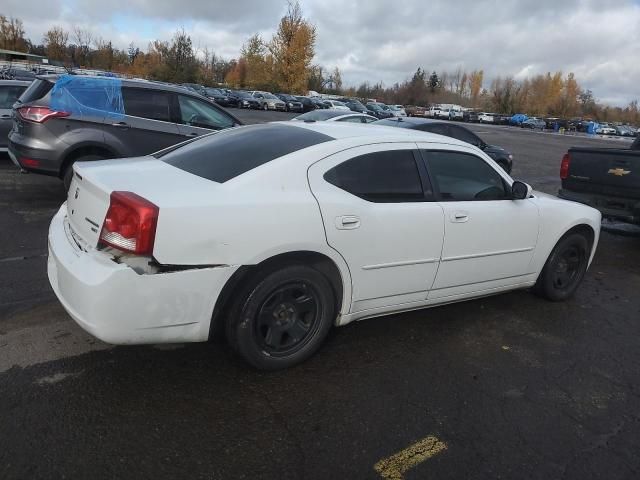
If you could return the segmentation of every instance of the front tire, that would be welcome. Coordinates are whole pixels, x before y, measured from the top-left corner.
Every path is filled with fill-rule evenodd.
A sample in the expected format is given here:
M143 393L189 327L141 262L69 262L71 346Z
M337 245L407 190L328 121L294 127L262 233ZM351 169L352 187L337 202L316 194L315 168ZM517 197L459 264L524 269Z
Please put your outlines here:
M226 336L231 347L248 363L257 369L266 370L276 370L291 367L304 361L317 351L326 337L335 319L335 296L331 285L325 276L316 269L303 265L290 265L279 269L260 272L247 283L231 306L226 324Z
M583 234L577 233L571 233L562 238L556 245L547 260L534 288L536 293L552 301L564 301L572 296L582 281L588 266L589 254L589 242Z

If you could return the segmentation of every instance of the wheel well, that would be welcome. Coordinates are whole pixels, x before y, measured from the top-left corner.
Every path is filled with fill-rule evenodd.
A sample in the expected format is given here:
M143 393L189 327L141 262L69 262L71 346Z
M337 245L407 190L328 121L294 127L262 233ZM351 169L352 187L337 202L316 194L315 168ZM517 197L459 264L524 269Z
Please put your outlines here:
M105 156L106 158L113 157L114 153L108 149L104 147L96 146L85 146L74 150L66 155L61 168L59 173L60 177L63 177L65 172L69 165L73 163L77 159L83 156L92 154Z
M593 246L595 237L595 233L592 227L586 224L581 224L573 227L566 232L562 237L563 238L570 234L577 233L583 234L587 239L590 253Z
M336 264L327 256L316 252L306 251L295 251L273 256L255 265L246 265L239 268L226 283L217 299L213 312L210 327L209 338L219 340L224 330L224 319L232 303L233 295L245 285L254 274L267 270L275 270L291 264L301 264L311 266L323 274L329 281L334 291L336 312L341 310L344 286L341 274Z

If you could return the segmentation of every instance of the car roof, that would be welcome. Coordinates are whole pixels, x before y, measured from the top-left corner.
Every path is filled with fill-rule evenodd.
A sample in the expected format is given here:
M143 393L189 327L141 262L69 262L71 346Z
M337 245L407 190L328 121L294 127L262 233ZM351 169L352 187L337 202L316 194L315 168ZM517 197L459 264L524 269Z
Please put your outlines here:
M104 81L105 78L117 78L121 81L123 86L134 87L138 87L150 89L167 90L180 93L189 93L194 92L184 84L180 85L141 79L131 79L116 77L111 77L92 75L78 75L78 77L85 79L95 79ZM37 75L36 78L43 79L55 82L63 75L59 74L48 74L46 75ZM200 86L197 84L188 84L191 85L195 85Z
M466 148L470 146L468 143L453 138L426 132L410 129L401 129L389 126L378 126L370 124L347 123L341 122L295 122L286 121L282 122L273 122L288 125L294 128L305 128L329 136L336 140L364 138L369 138L377 143L386 142L396 142L419 141L445 143L462 146Z

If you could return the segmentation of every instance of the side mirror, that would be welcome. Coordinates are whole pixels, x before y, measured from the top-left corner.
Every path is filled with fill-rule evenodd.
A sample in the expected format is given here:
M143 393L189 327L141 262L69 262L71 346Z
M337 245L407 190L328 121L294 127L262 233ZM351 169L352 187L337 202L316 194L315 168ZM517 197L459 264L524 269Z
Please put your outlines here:
M531 195L532 189L529 185L523 182L519 181L514 181L511 188L511 196L513 200L522 200L527 198Z

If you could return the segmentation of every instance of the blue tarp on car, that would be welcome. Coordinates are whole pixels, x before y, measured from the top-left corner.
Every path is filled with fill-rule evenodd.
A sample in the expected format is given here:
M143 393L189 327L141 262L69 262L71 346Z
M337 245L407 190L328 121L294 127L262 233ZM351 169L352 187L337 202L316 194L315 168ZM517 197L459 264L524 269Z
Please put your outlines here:
M510 119L509 121L511 125L519 125L523 122L527 120L529 117L525 114L514 114Z
M63 75L56 82L52 90L50 106L54 110L63 111L75 114L105 116L112 119L121 119L124 115L124 106L122 94L122 84L121 79L112 77L97 78L74 75Z

